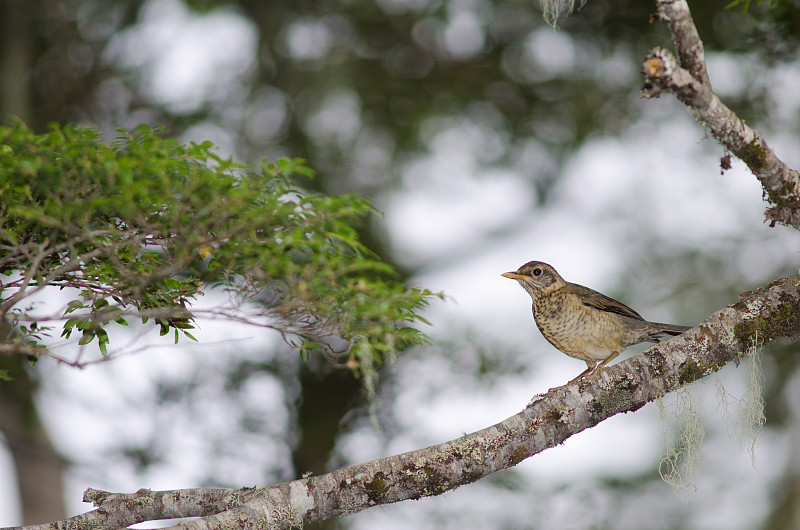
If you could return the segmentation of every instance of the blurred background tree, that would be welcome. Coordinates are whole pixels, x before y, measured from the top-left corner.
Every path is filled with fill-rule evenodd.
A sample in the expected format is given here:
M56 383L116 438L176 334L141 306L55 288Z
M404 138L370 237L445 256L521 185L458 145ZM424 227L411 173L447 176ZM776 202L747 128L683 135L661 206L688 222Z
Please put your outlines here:
M116 490L181 486L266 484L444 440L503 418L575 369L535 335L523 295L496 276L533 258L551 261L569 280L587 284L630 303L650 319L691 324L735 298L735 293L797 269L798 238L794 231L761 226L760 188L739 164L721 176L717 164L723 154L674 101L640 102L640 59L653 44L669 45L665 27L648 21L653 5L634 2L589 2L554 31L544 23L538 6L532 1L446 0L196 1L4 0L0 5L0 115L15 114L40 133L49 122L90 124L113 138L114 128L163 123L179 139L212 141L245 162L288 155L307 158L320 177L304 184L324 193L358 192L372 197L385 213L362 228L365 242L414 282L452 294L457 301L432 308L436 345L409 353L384 376L380 434L371 429L358 380L313 358L304 364L269 335L247 349L233 342L224 356L196 351L174 360L128 361L93 371L91 383L54 366L38 366L14 403L35 403L16 421L35 422L54 439L57 451L41 441L23 442L60 469L68 461L68 485ZM791 344L770 349L765 359L768 430L757 480L737 451L713 451L689 508L678 497L666 499L655 469L661 434L653 411L622 418L513 471L442 498L365 513L334 524L353 527L381 525L457 528L587 527L639 528L645 515L651 528L795 528L800 486L799 462L795 397L800 388ZM800 129L798 92L800 5L782 0L742 12L704 1L691 6L707 51L712 82L727 104L761 131L792 167L800 167L795 148ZM708 444L715 448L729 438L708 383L699 392L710 399ZM66 435L62 415L85 419L94 444ZM10 449L20 442L13 428L2 428ZM36 503L27 489L21 489L23 507ZM37 492L56 491L57 479ZM735 513L720 521L721 507Z

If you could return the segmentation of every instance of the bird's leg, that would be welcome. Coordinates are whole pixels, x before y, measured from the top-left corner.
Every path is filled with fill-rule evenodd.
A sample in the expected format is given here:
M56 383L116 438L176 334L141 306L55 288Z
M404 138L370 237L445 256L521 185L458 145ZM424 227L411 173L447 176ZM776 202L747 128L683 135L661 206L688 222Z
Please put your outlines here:
M551 391L565 387L580 380L587 381L591 379L602 372L605 366L619 355L619 352L612 352L611 355L598 364L591 361L586 361L587 365L587 369L571 380L563 385L551 388L548 390Z
M588 376L586 376L584 380L587 381L591 379L602 372L605 366L619 355L619 352L611 352L613 353L594 368Z
M596 363L591 361L586 361L588 368L576 377L564 384L556 387L550 388L549 391L552 391L561 388L565 387L575 382L581 380L585 376L593 371L596 367Z
M568 382L565 386L571 384L584 378L588 374L592 373L596 368L596 362L586 361L588 366L586 370Z

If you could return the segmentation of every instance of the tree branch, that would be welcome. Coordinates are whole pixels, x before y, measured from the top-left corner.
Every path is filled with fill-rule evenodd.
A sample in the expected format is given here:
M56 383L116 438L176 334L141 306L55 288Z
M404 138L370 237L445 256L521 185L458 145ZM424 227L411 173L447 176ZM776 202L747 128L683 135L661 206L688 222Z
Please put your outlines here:
M493 426L442 444L353 466L323 475L252 490L197 489L156 492L142 490L134 494L117 494L88 490L84 499L93 501L99 509L66 520L44 525L21 527L14 530L66 530L70 528L118 528L149 520L180 517L201 517L181 524L182 529L238 528L260 530L268 528L297 528L307 523L355 513L373 506L437 495L478 480L496 471L510 467L620 412L632 412L670 392L713 373L730 361L738 361L750 347L785 337L800 337L800 276L790 276L753 291L740 293L740 301L714 313L702 323L678 337L656 345L645 352L608 368L597 378L539 395L521 412Z
M90 240L99 235L105 235L107 231L95 231L83 236L77 236L65 243L51 246L50 241L46 239L42 244L21 245L14 249L15 261L23 262L23 254L30 254L28 247L32 247L35 253L28 257L30 264L25 268L26 272L20 285L8 284L4 287L13 286L17 289L15 293L0 303L0 319L4 318L7 313L23 299L28 298L54 283L58 279L77 269L94 258L123 247L140 245L147 240L148 236L132 232L121 234L119 240L113 243L103 245L77 256L73 256L59 266L51 270L37 282L35 288L29 290L28 288L44 260L68 249L73 248L76 243Z
M691 16L686 0L656 0L658 18L667 22L673 38L678 60L667 50L656 46L643 60L645 83L642 89L642 96L646 98L658 97L663 91L673 93L712 137L745 163L762 184L765 195L772 206L768 208L765 215L772 225L780 223L800 229L800 175L778 158L759 132L749 127L713 93L706 69L703 45Z

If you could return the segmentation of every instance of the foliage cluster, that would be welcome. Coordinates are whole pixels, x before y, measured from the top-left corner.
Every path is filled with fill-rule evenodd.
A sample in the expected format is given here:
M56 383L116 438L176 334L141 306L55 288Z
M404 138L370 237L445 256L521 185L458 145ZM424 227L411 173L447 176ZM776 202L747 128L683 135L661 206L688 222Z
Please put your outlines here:
M253 168L217 155L211 142L183 144L165 137L162 130L142 126L122 133L111 145L104 145L94 129L52 126L49 133L36 135L19 120L0 128L0 319L16 324L17 337L4 345L5 353L46 354L42 337L58 322L63 322L61 337L77 339L81 346L95 341L104 357L109 356L107 326L127 325L130 317L160 327L161 335L174 332L176 342L181 333L190 338L197 314L191 310L192 301L212 287L227 289L236 303L230 311L220 308L218 316L237 318L234 310L249 302L257 306L259 315L252 322L275 329L304 354L317 349L367 375L372 364L426 338L413 324L422 319L419 313L432 297L430 292L405 286L391 267L378 259L359 239L356 226L375 209L360 195L325 196L308 192L292 181L292 175L314 176L302 160L282 159ZM48 287L70 288L75 297L64 307L43 309L30 301L30 297Z

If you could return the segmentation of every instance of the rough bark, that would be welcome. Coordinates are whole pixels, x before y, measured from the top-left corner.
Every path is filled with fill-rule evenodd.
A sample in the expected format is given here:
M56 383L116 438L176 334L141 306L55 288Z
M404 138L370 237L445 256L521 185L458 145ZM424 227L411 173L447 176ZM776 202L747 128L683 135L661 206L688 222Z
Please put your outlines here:
M198 489L152 492L146 489L133 494L114 494L89 489L84 498L100 508L66 520L45 525L24 527L25 530L54 530L72 528L119 528L143 521L194 516L201 518L180 524L183 529L237 528L250 529L299 528L304 524L353 513L378 505L440 494L514 465L618 413L636 411L647 403L716 371L729 362L737 362L751 346L760 345L782 337L797 338L800 334L800 276L790 276L753 291L741 293L739 302L717 311L700 324L679 337L656 345L645 352L608 368L597 378L538 395L523 411L493 426L442 444L349 467L330 473L257 489Z
M784 163L767 144L761 134L747 125L713 93L706 69L703 45L685 0L657 0L657 17L667 23L671 32L678 59L668 50L658 47L652 49L642 62L645 81L641 95L646 98L658 97L662 92L673 93L687 108L705 130L731 153L743 161L762 184L765 197L771 205L766 212L766 219L773 225L780 223L800 229L800 175Z

